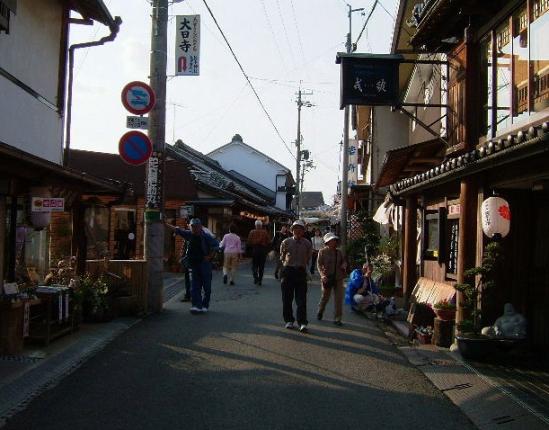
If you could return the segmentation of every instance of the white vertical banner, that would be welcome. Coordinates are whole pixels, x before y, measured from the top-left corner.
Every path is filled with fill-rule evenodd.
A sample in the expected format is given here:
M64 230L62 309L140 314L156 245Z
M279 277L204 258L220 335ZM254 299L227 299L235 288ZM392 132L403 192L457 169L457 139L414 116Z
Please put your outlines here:
M200 71L200 15L177 15L176 21L175 66L175 76L198 76Z
M351 186L356 185L358 180L358 141L354 139L349 139L349 147L348 151L349 151L348 155L349 160L348 165L348 191L350 194Z

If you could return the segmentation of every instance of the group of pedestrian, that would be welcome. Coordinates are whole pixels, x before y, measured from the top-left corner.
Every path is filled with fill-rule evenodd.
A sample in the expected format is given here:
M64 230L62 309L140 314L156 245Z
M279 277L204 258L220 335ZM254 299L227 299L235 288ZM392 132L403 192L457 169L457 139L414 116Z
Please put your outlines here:
M347 264L342 253L338 248L339 238L331 232L326 233L323 238L318 228L306 238L307 229L303 221L297 219L289 229L285 224L272 240L259 219L246 239L252 255L252 274L256 285L262 285L265 262L269 251L272 247L277 258L274 278L280 279L285 327L289 329L294 328L296 320L300 332L306 332L308 324L307 309L308 271L313 275L315 266L320 274L322 293L317 312L317 319L322 320L328 302L332 294L334 295L334 324L341 325L344 290L343 281L347 271ZM192 218L189 223L190 230L186 228L186 222L182 227L166 224L177 235L183 237L185 243L182 264L185 277L185 295L183 301L191 300L191 314L208 313L211 295L212 267L211 261L219 248L224 250L223 277L224 284L234 285L236 272L242 253L242 244L234 225L229 226L229 231L220 242L204 227L199 218ZM295 300L296 306L296 318L294 318L293 304Z

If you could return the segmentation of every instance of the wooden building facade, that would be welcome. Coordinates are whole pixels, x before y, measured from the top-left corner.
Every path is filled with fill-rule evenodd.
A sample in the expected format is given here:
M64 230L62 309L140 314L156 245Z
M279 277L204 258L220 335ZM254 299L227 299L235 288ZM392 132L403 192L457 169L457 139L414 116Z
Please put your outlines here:
M430 58L442 64L431 69L440 86L440 106L436 108L439 122L426 124L433 144L429 156L420 156L422 142L408 142L407 157L397 156L388 160L379 177L390 184L390 192L395 201L405 206L403 237L403 280L405 292L409 295L419 276L448 284L464 282L464 270L480 264L487 239L483 234L480 221L480 206L485 199L496 194L508 200L512 215L510 234L503 240L504 260L494 293L483 297L483 325L490 325L503 312L503 304L509 302L528 319L530 347L549 353L549 247L547 241L549 226L549 52L546 41L549 37L549 3L545 0L479 2L438 0L420 3L403 0L400 5L393 43L393 53L401 53L409 59ZM406 82L403 93L414 83L413 69L401 67L401 82ZM458 320L462 317L460 305L462 298L458 295ZM420 96L426 100L428 89L425 85Z

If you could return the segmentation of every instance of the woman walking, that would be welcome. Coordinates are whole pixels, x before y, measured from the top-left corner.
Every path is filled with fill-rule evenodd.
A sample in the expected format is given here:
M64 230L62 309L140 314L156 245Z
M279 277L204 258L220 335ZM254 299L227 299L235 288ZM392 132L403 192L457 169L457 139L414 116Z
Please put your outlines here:
M321 320L333 290L334 298L334 324L341 326L342 310L344 291L343 280L345 276L347 265L342 253L337 247L338 245L339 237L332 233L327 233L324 237L325 246L319 251L317 265L321 278L322 295L318 306L317 319Z
M313 275L315 270L316 265L319 252L324 246L324 242L321 235L321 231L317 228L314 230L314 234L311 239L312 247L312 255L310 267L310 274Z
M227 284L228 279L230 285L234 285L235 274L238 267L241 253L241 238L235 233L236 229L236 225L229 225L229 233L225 234L220 244L220 248L223 248L224 252L223 269L223 283Z

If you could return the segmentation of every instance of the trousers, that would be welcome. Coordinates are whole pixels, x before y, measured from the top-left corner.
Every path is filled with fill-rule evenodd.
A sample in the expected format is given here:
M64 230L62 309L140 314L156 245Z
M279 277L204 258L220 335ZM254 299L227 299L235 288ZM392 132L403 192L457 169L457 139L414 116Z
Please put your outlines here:
M191 302L193 307L202 308L208 308L209 306L211 294L212 268L210 261L204 261L199 264L192 265L191 288Z
M283 307L283 317L285 322L294 322L293 305L294 298L297 306L296 312L298 325L308 324L307 315L307 273L305 268L299 268L284 266L281 272L281 287Z
M322 293L320 301L318 307L318 313L323 314L333 291L334 297L334 321L341 321L342 316L343 300L345 290L343 284L343 280L339 280L334 288L327 288L322 284Z
M258 281L261 282L263 277L265 264L267 255L267 247L258 245L253 247L252 254L252 269L254 281Z

